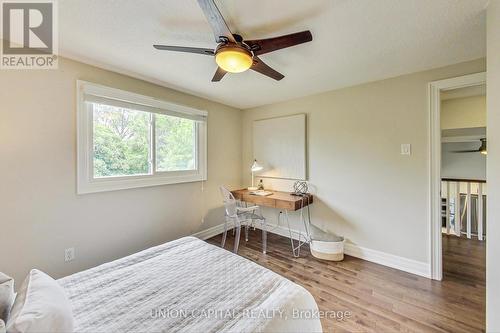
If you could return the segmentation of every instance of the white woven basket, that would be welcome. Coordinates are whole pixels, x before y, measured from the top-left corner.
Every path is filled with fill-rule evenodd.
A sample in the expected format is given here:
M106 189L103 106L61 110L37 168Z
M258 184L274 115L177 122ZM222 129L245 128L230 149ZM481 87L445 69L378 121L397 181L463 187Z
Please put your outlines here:
M310 247L311 253L313 256L319 259L335 261L340 261L344 259L344 238L337 236L333 234L324 232L313 226L312 231Z

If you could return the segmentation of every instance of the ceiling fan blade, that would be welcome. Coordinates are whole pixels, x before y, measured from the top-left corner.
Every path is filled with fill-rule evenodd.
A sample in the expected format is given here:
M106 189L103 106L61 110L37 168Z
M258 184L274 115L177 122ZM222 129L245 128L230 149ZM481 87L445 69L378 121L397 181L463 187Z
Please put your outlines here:
M204 13L204 14L212 29L217 43L222 42L221 37L225 37L229 42L236 43L236 41L232 33L226 23L222 15L216 5L214 0L198 0L198 3Z
M253 51L255 55L259 55L285 48L304 43L312 41L312 33L308 30L300 32L272 38L255 40L246 40L245 42Z
M179 52L183 52L208 55L214 56L215 52L213 49L203 48L187 47L177 46L157 45L153 45L153 47L159 50L175 51Z
M450 151L453 153L472 153L481 152L478 150L463 150L459 151Z
M251 69L262 74L272 78L278 81L284 78L284 75L283 75L270 67L266 64L259 58L255 56L254 59L253 65L252 65Z
M212 79L212 82L219 82L224 77L227 72L221 68L219 67L218 67Z

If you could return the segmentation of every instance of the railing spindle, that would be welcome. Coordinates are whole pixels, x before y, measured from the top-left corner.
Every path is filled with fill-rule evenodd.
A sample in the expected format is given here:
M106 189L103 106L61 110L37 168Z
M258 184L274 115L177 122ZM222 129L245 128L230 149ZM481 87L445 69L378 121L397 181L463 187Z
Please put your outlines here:
M450 193L450 182L446 182L446 188L447 192L446 197L446 234L450 234Z
M471 222L472 218L471 209L472 205L471 204L471 183L469 182L467 182L467 221L466 230L467 238L470 239L471 237Z
M446 203L441 207L447 211L441 216L445 218L445 227L443 227L443 233L450 234L452 233L459 237L463 234L470 240L473 236L482 242L485 238L485 221L486 219L484 206L485 180L447 178L443 178L441 188L441 200ZM465 197L464 206L462 206L461 197L463 193ZM465 191L462 192L462 183L465 187ZM452 226L452 213L454 217ZM454 202L453 208L451 202Z
M455 212L454 210L455 218L455 232L456 236L461 237L461 209L460 186L460 182L456 181L456 185Z
M477 229L478 234L478 238L479 240L483 240L483 184L479 182L478 187L478 195L477 206L478 204L477 211L477 215L478 215L477 219L478 223L478 231Z

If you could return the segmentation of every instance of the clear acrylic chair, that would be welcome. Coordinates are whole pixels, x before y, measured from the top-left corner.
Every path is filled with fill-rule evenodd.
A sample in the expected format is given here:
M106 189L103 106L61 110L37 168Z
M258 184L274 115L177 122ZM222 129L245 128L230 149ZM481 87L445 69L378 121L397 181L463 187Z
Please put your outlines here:
M262 216L259 206L245 207L241 207L230 191L222 185L220 189L222 195L225 208L225 216L224 231L221 244L224 248L227 234L229 223L236 232L233 252L237 253L239 245L240 235L242 226L245 226L245 240L248 241L249 228L254 225L255 221L261 223L262 235L262 250L265 255L267 248L267 242L266 219Z

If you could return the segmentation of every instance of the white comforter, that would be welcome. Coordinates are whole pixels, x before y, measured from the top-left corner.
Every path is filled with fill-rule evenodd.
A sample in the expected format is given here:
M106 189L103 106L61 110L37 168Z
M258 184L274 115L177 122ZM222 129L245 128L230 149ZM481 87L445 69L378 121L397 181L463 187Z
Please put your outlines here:
M322 329L319 319L293 318L298 310L317 311L317 306L311 294L302 287L246 259L192 237L187 237L148 249L130 256L60 279L59 283L64 287L72 304L76 332L206 332L318 332Z

